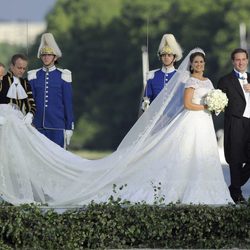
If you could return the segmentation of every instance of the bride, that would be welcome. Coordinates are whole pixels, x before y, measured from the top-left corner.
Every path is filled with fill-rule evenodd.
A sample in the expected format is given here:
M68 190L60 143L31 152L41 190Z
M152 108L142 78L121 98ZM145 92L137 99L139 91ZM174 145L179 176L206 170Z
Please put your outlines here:
M222 204L233 203L224 179L217 149L217 144L211 114L207 111L203 101L208 91L213 88L212 84L209 79L203 77L203 73L205 62L204 52L200 49L194 49L189 53L180 66L177 72L168 84L162 91L125 137L115 152L105 158L97 160L87 160L66 151L42 135L32 126L24 123L21 111L14 106L7 104L0 104L0 158L0 192L3 199L15 205L23 203L46 203L50 205L78 205L89 204L92 200L96 202L106 202L111 195L133 202L144 201L149 204L156 202L160 199L164 204L179 202L186 204ZM189 70L190 63L192 68L191 78ZM119 190L113 190L115 184ZM185 97L183 106L183 92Z

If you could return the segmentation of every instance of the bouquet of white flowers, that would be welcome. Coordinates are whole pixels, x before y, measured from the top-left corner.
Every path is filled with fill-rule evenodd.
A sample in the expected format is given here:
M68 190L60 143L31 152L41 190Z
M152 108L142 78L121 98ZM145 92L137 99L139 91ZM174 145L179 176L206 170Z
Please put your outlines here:
M209 111L213 112L217 115L219 115L220 112L224 111L224 110L228 103L228 99L225 93L223 92L219 89L213 89L209 91L205 99L205 103L207 104L208 108Z

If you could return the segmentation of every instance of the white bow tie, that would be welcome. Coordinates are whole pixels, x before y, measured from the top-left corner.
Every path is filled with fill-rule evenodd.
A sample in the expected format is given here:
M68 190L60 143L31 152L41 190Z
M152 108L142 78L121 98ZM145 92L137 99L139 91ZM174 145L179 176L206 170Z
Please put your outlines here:
M9 89L7 95L8 98L17 99L24 99L28 97L18 78L14 77L14 80Z

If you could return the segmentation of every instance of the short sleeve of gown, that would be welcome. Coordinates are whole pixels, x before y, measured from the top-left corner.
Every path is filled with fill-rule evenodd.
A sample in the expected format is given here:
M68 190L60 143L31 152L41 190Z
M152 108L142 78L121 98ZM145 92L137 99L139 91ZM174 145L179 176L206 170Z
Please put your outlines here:
M192 88L197 89L198 87L198 83L196 79L194 78L189 78L185 84L185 88Z

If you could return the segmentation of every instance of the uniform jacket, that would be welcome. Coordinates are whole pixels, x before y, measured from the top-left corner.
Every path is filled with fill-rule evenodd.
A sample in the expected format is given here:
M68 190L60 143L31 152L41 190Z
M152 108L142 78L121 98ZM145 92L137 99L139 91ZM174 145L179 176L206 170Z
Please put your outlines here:
M161 69L154 70L149 72L149 74L146 87L144 96L147 96L151 102L155 99L160 92L168 82L174 74L175 74L176 70L173 71L168 73L163 68Z
M13 80L13 75L11 72L7 72L7 73L3 78L3 79L0 83L0 102L1 104L5 104L12 103L18 105L21 111L25 114L29 112L30 112L34 115L36 110L36 106L33 98L32 91L31 87L27 79L19 78L20 80L20 82L26 93L28 97L25 99L21 99L23 100L9 98L8 99L7 94L11 84L13 83L14 79Z
M48 71L44 68L33 70L28 72L28 78L31 85L37 109L33 122L36 128L51 129L68 130L72 130L74 125L73 110L72 97L71 72L68 70L59 69L54 66L49 69Z

